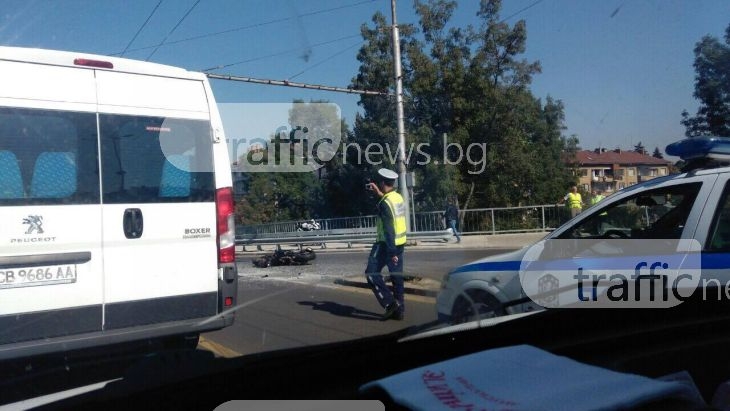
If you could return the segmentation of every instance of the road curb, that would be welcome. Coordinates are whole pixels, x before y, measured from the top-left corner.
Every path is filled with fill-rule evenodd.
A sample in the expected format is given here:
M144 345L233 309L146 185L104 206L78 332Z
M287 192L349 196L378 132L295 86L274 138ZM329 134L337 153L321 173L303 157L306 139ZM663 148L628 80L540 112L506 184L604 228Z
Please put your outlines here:
M425 289L409 287L404 287L404 293L407 294L436 298L438 291L436 290ZM362 281L357 281L342 279L335 279L334 284L360 288L370 289L369 283ZM392 286L388 286L392 290Z
M201 335L199 341L197 349L200 349L212 352L216 357L223 358L233 358L242 356L242 354L236 351L216 342L202 336Z

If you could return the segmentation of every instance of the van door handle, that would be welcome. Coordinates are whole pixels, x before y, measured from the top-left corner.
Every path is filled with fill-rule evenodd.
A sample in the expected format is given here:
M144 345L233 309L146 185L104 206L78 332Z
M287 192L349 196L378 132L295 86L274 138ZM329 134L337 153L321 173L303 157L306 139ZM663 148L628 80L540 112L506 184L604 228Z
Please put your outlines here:
M124 233L126 238L131 239L140 238L142 234L143 230L143 218L141 210L137 208L129 208L124 211L123 220L123 227Z

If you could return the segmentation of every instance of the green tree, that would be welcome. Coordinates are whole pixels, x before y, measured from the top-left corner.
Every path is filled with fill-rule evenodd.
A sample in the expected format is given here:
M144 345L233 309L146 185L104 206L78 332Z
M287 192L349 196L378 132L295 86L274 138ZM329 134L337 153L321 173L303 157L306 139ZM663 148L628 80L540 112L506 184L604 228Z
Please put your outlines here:
M700 101L700 105L695 116L691 117L686 110L682 112L682 123L686 129L685 133L687 137L691 137L703 135L730 136L730 25L727 26L724 38L724 43L712 36L704 36L696 45L694 51L695 56L694 67L696 72L694 97Z
M322 208L324 194L321 185L313 173L251 173L251 179L249 185L249 192L236 204L236 212L239 222L244 225L315 218L323 217L318 213Z
M664 158L662 153L658 147L655 147L655 149L652 155L652 157L660 159L662 159Z
M540 64L519 58L525 49L527 31L523 20L511 26L500 20L501 1L482 0L477 14L479 26L450 27L450 19L457 6L455 1L439 0L419 1L415 3L419 32L409 25L400 26L403 55L403 73L406 128L409 144L426 144L423 149L432 161L418 162L424 158L411 159L407 167L416 172L422 182L415 196L416 208L427 209L441 208L446 197L456 195L462 208L509 205L554 201L555 191L562 192L573 178L564 164L565 139L561 135L564 125L563 104L549 97L543 102L533 96L529 89L532 76L540 72ZM374 28L363 26L362 33L366 42L358 56L361 66L352 86L392 91L392 55L389 30L384 16L377 14L373 17ZM364 95L359 102L365 112L355 120L354 138L362 144L373 142L395 143L395 100ZM451 146L444 146L444 134Z
M290 143L290 149L298 158L306 158L311 171L287 172L250 172L249 191L237 205L236 212L241 223L249 224L328 217L332 213L326 200L323 167L318 168L321 164L316 160L321 160L325 168L328 163L325 159L332 158L338 145L316 144L323 140L337 141L341 135L341 127L346 128L338 113L336 106L323 101L313 101L309 103L296 99L289 111L288 128L298 140L295 144ZM268 147L263 147L260 155L268 158ZM289 161L286 157L290 153L280 153L282 161Z
M237 222L245 226L246 225L270 222L274 221L274 191L268 180L266 175L262 173L255 173L250 175L249 189L245 196L236 204L236 210Z
M634 151L640 154L646 155L648 153L645 147L640 140L634 147Z
M367 179L373 177L375 170L367 166L362 160L363 154L359 149L360 145L355 143L354 135L343 121L341 143L336 157L325 165L325 176L323 180L326 209L331 217L343 217L373 214L375 210L373 200L370 193L364 187Z
M566 171L570 174L569 185L574 185L578 183L579 179L578 174L580 165L577 160L577 153L580 149L578 136L574 134L569 137L565 137L561 138L563 147L563 162L568 167Z
M313 100L308 103L301 100L294 100L292 107L289 111L289 127L298 141L294 144L293 151L304 159L311 170L321 177L325 164L335 158L339 141L342 137L342 130L345 125L341 119L338 107L325 100Z

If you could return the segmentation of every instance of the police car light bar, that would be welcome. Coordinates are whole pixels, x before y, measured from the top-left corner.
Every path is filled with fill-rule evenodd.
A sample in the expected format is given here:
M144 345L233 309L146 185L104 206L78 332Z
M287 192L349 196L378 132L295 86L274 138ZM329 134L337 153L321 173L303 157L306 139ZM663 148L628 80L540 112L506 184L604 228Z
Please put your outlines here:
M730 160L730 138L726 137L705 136L701 137L688 138L671 144L666 147L665 151L667 155L675 156L679 157L683 160L706 159L719 160Z

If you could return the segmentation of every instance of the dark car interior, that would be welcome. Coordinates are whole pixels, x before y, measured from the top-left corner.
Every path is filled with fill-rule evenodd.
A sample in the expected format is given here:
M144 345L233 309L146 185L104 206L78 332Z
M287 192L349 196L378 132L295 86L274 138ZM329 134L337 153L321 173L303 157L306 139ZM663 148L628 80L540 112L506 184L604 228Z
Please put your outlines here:
M250 355L233 359L218 359L198 351L171 351L146 357L125 371L122 380L110 383L104 389L54 403L42 409L125 409L154 406L178 409L211 409L230 399L378 399L386 403L386 409L405 409L391 401L383 391L362 395L358 389L365 383L420 366L488 349L520 344L529 344L558 355L612 370L655 378L680 371L688 372L708 405L722 383L730 380L730 304L723 288L697 291L687 302L669 309L562 309L550 310L490 327L401 342L399 338L414 331L408 329L393 334L334 344ZM637 409L698 409L680 401L665 401L648 404ZM484 364L485 378L501 378L489 373L489 364Z

